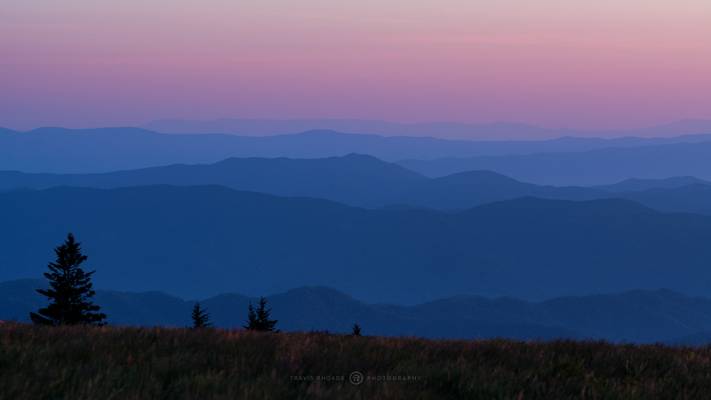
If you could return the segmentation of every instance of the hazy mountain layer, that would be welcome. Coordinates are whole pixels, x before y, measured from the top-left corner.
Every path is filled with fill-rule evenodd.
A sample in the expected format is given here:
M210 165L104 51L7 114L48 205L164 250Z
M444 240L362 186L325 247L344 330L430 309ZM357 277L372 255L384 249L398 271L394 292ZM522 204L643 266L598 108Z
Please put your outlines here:
M269 119L228 118L211 120L190 120L180 119L151 121L144 128L167 133L193 134L198 133L219 133L264 136L282 134L287 134L315 129L325 129L346 132L365 132L387 136L425 136L455 138L474 140L486 139L490 140L535 139L558 137L618 137L623 138L619 142L633 140L638 137L676 136L711 132L711 120L683 120L646 128L622 130L590 130L549 128L527 124L507 122L479 123L439 122L411 123L401 123L378 120L338 119Z
M656 180L633 179L607 186L595 187L560 187L529 184L489 171L469 171L438 178L428 178L395 164L385 162L370 156L352 154L347 156L318 159L257 158L229 159L214 164L194 165L176 165L98 174L30 174L10 171L0 172L0 191L24 188L41 189L58 186L109 188L162 184L179 185L221 185L240 190L260 192L277 195L321 198L356 206L374 208L395 206L443 209L464 209L492 202L528 196L551 199L582 200L609 198L621 198L630 199L659 210L711 214L711 184L696 178L684 177Z
M77 130L58 128L43 128L27 132L0 131L0 170L15 170L27 172L60 173L78 173L103 172L180 163L212 163L231 157L279 157L312 158L337 156L352 153L369 154L385 160L421 159L426 160L442 158L544 153L575 152L614 147L621 148L680 143L696 143L711 140L709 135L701 135L651 139L637 138L623 138L611 139L566 137L540 141L477 141L436 139L429 137L386 137L369 134L347 134L330 131L310 131L297 134L257 137L216 134L178 135L161 134L137 128L108 128ZM438 161L431 166L419 166L425 173L443 175L441 171L458 172L475 169L489 169L525 180L541 182L505 172L511 161L518 166L517 158L490 167L460 169L458 163L477 163L473 161L454 161L455 166L443 165ZM656 176L658 168L650 169L650 175L627 174L625 169L618 171L624 177L608 180L583 179L567 184L582 184L589 180L601 183L609 183L632 177L666 177L676 175L691 175L706 177L701 173L710 169L703 162L696 170L681 174L662 169L662 175ZM551 175L549 183L555 183L576 170L571 170ZM606 168L604 162L596 168Z
M254 295L277 292L304 285L326 285L368 301L417 302L464 293L539 298L576 294L665 287L685 293L708 294L711 280L710 257L711 217L688 214L663 214L625 200L578 202L525 198L477 207L463 212L442 212L408 209L367 210L316 199L286 198L231 190L221 187L184 187L154 186L108 190L64 188L0 194L0 266L0 280L41 275L52 256L52 250L70 230L84 243L98 282L105 287L135 290L159 289L189 297L232 291Z
M435 160L407 160L399 163L409 169L433 177L471 170L489 170L521 180L538 184L559 185L603 185L632 178L651 179L658 179L676 176L693 176L706 180L711 180L711 141L698 143L681 143L623 148L619 147L593 150L584 152L527 154L462 158L446 158Z

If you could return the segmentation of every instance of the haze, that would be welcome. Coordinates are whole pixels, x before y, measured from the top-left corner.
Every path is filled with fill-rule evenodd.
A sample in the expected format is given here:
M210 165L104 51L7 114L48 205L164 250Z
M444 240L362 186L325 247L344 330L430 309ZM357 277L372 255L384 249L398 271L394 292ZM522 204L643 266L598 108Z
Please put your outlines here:
M434 121L518 121L546 126L586 129L634 128L687 118L711 117L711 40L711 3L705 0L662 1L658 0L587 1L539 0L498 1L446 0L388 0L351 2L264 0L256 1L196 0L128 0L121 2L78 0L4 0L0 6L0 125L21 130L48 125L79 127L141 124L160 118L209 119L227 117L272 118L361 118L411 122Z

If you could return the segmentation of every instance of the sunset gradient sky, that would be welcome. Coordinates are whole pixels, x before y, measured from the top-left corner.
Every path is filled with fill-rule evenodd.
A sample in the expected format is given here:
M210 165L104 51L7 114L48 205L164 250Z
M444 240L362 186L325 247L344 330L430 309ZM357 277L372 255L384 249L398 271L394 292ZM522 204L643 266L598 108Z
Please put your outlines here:
M309 117L382 119L398 121L518 121L554 127L601 128L641 127L683 118L711 118L711 0L356 0L1 0L0 5L0 126L24 129L45 125L82 126L139 124L159 118L206 119L228 117L300 118Z

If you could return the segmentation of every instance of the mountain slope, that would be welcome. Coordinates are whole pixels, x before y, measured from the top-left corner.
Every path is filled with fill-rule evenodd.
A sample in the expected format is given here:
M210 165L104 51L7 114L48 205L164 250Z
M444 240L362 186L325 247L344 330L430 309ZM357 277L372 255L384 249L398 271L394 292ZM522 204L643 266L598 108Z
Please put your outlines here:
M711 215L711 185L703 184L695 184L672 189L653 189L637 192L624 193L619 195L619 197L635 201L656 209L680 212L686 212Z
M259 158L231 158L213 164L193 165L175 165L97 174L26 174L10 171L0 173L0 190L23 188L41 189L57 186L68 186L102 188L111 188L162 184L173 185L221 185L241 190L261 192L284 196L298 196L322 198L355 205L376 206L384 205L398 193L409 187L427 179L396 164L384 162L370 156L351 154L346 156L317 159Z
M475 293L535 298L584 293L663 287L687 293L708 293L711 226L711 218L684 214L662 214L629 201L605 200L586 202L557 201L528 198L492 204L457 213L416 210L366 210L315 199L283 198L216 187L184 187L156 186L106 190L66 188L0 194L0 266L0 280L40 275L52 255L52 249L71 230L84 242L92 267L98 270L96 278L104 287L143 290L159 289L189 297L218 292L236 291L256 295L307 285L329 286L369 301L417 302L458 293Z
M596 187L554 186L536 185L519 181L490 171L469 171L438 178L427 178L393 163L385 162L370 156L351 154L345 156L319 159L259 158L231 158L213 164L177 165L95 174L30 174L13 171L0 171L0 191L20 189L41 189L58 186L109 188L162 184L187 186L194 185L220 185L240 190L259 192L283 196L296 196L321 198L355 206L374 208L394 206L451 210L464 209L492 202L530 196L549 199L584 200L611 198L629 199L662 211L687 212L711 214L711 185L703 186L706 182L692 177L681 177L658 180L631 179L612 185Z
M592 188L539 186L520 182L499 174L486 171L471 171L440 178L430 179L395 164L382 161L370 156L352 154L345 156L319 159L257 158L232 158L212 164L177 165L95 174L29 174L12 171L0 171L0 190L10 190L22 188L43 189L58 186L67 186L101 188L112 188L162 184L188 186L193 185L220 185L240 190L259 192L283 196L297 196L321 198L357 206L380 207L396 204L443 209L463 209L490 202L529 196L578 200L606 197L607 192Z
M397 203L439 209L464 209L488 203L530 196L551 199L578 200L587 200L612 197L607 193L598 189L571 186L567 187L544 186L525 183L490 171L468 171L432 179L419 181L411 185L395 197Z

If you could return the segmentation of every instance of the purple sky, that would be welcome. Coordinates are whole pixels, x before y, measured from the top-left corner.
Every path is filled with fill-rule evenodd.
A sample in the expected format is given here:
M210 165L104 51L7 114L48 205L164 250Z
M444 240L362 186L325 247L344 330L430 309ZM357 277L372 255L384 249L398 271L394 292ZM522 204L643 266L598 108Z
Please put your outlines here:
M646 126L685 118L711 118L711 3L707 0L629 0L605 1L549 0L365 0L345 2L318 0L127 0L120 2L101 0L3 0L0 6L0 126L23 129L46 125L74 126L133 125L164 118L205 119L229 117L284 118L356 118L401 121L455 121L468 122L517 121L552 127L625 128Z

